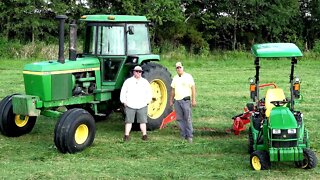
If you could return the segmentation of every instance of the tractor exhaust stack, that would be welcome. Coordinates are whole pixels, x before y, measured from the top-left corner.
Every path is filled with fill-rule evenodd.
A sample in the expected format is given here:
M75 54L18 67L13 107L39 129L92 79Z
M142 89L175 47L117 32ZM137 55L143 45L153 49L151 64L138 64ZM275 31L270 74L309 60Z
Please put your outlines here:
M58 62L63 63L61 64L65 63L64 52L64 27L65 21L68 17L65 15L60 15L56 16L56 19L60 20L59 21L59 49L58 58Z
M77 56L76 46L77 36L77 26L75 20L73 20L70 25L70 34L69 51L69 60L75 61Z

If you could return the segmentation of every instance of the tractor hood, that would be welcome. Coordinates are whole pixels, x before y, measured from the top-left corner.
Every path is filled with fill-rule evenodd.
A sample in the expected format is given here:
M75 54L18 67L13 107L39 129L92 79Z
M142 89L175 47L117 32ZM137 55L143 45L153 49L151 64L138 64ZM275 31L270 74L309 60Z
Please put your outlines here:
M91 69L93 70L97 70L100 68L100 64L99 59L86 57L87 58L77 58L77 61L72 61L66 60L64 64L62 64L54 60L38 62L25 65L23 70L23 74L35 74L39 75L52 74L60 74L78 72L87 71Z
M297 128L298 126L297 122L292 112L286 107L274 107L272 110L269 118L270 122L270 127L273 129L290 129Z

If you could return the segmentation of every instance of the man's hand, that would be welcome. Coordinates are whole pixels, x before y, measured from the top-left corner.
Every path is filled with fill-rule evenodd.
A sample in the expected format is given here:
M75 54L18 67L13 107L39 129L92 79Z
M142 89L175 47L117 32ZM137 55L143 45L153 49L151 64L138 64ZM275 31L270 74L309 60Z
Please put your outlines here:
M193 99L192 102L192 106L195 107L196 105L196 100Z

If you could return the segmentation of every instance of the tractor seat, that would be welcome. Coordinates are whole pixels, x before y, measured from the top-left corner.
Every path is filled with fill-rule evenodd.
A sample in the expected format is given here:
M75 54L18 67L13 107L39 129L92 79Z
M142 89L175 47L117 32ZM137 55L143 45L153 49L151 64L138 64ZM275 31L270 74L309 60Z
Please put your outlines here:
M279 88L271 88L273 89L268 89L266 94L265 101L266 112L265 113L266 117L269 118L272 108L275 107L272 103L269 102L276 101L282 101L286 98L284 94L283 89ZM284 107L286 105L285 103Z

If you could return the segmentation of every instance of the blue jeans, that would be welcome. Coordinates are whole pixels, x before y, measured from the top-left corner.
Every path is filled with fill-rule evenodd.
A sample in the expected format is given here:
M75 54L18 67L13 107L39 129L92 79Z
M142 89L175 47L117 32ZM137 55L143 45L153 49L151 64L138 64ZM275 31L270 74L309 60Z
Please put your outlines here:
M176 113L176 119L179 125L180 129L180 133L181 137L186 138L192 138L193 136L192 117L191 101L189 100L175 100L174 105L174 106Z

